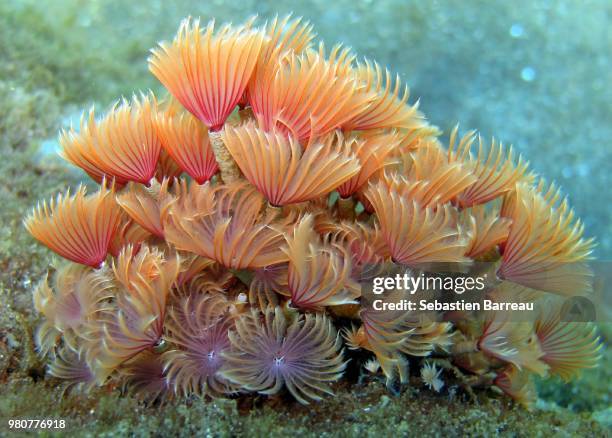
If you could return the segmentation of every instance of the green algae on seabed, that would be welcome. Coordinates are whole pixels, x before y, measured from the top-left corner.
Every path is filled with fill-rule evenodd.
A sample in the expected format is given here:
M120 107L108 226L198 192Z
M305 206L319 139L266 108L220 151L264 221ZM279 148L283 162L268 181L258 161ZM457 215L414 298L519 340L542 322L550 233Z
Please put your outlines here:
M143 403L115 392L97 392L86 398L72 395L61 401L59 382L44 375L43 365L32 352L30 332L36 323L32 314L31 289L48 269L51 253L36 243L22 230L22 216L37 201L77 183L72 173L56 160L36 161L36 154L42 140L55 137L63 115L72 113L73 105L99 100L104 106L121 93L156 85L141 61L156 40L170 37L180 16L213 11L222 20L241 13L234 21L245 17L245 5L192 2L172 6L167 2L153 1L143 6L116 0L83 2L74 0L51 2L62 14L44 10L49 4L28 0L0 5L0 161L0 435L4 434L8 417L62 417L68 421L68 432L74 435L103 436L131 434L135 436L208 434L212 435L273 436L329 434L338 436L433 435L539 435L608 435L611 422L609 393L611 352L607 351L601 368L587 372L582 380L566 385L548 381L541 385L542 409L529 413L505 398L489 399L481 393L481 404L439 396L410 387L400 398L391 397L379 383L340 391L338 397L305 408L294 403L282 405L250 397L239 403L231 400L178 402L159 407L146 407ZM578 133L567 138L567 129L575 129L574 113L567 109L562 115L547 103L547 115L538 117L568 127L558 132L544 132L531 125L518 138L513 135L521 121L486 119L484 113L505 114L503 99L493 103L490 96L477 96L481 81L467 65L467 77L454 77L447 88L438 87L437 78L455 58L444 58L451 51L461 58L488 51L468 44L470 35L454 35L445 47L431 45L445 35L431 37L431 29L454 29L463 19L486 35L490 27L500 28L504 14L477 23L476 3L450 15L442 11L449 2L402 2L382 1L365 6L347 0L333 4L320 1L290 7L287 2L249 4L267 15L295 8L297 13L310 14L327 40L343 39L369 54L383 51L382 59L391 63L394 71L407 71L429 114L451 125L460 113L465 127L479 127L489 133L504 127L503 139L528 144L538 137L543 143L539 157L529 152L543 175L563 175L546 153L567 142L554 156L570 151L572 161L580 161L599 138L606 138L607 126L597 126L596 112L605 118L609 91L589 86L582 94L558 94L569 106L586 112L594 118L580 121L583 144ZM487 86L492 94L518 90L513 100L526 106L517 111L525 117L539 104L535 87L559 87L572 72L577 76L569 92L590 75L586 72L569 70L555 82L539 82L544 73L538 70L538 79L520 89L520 82L500 80ZM585 197L572 197L582 205L581 217L596 213L600 223L612 204L593 197L607 186L599 168L591 179L571 177L562 184ZM543 32L536 22L544 12L563 23L572 22L584 31L589 23L577 22L559 9L572 3L558 2L558 8L522 17L525 34ZM132 20L145 23L127 36L122 32L111 35L109 16L119 12L123 31ZM401 28L401 38L390 38L389 10L398 19L403 16L413 27ZM350 23L345 39L328 19L335 14L344 14ZM593 52L595 34L580 37L578 44ZM607 163L604 147L588 156L590 162ZM587 231L607 236L612 222L596 231L587 224ZM83 23L87 19L105 27L107 34ZM437 72L427 54L441 59ZM603 253L610 257L612 245L603 242ZM365 40L359 38L366 28L373 34ZM524 39L514 37L505 44L519 44ZM493 107L482 112L486 98ZM255 401L256 407L247 410L245 404ZM469 79L472 88L459 86ZM525 2L526 10L539 9ZM565 46L563 54L576 49ZM610 340L608 327L603 335ZM426 87L433 80L434 90ZM399 47L410 41L410 47Z
M71 435L88 437L123 436L251 436L255 437L320 436L347 437L416 436L491 436L499 434L510 436L604 436L608 431L586 414L576 414L561 410L528 412L504 397L481 400L479 404L462 400L460 396L436 395L413 388L396 397L387 395L383 384L379 382L338 390L337 396L320 403L307 406L271 400L264 403L262 398L250 397L241 401L222 399L212 401L170 402L163 406L147 407L133 399L99 391L88 397L71 395L60 401L61 390L53 381L35 385L29 379L13 379L3 392L9 392L0 398L0 412L14 418L65 418L67 426L65 432Z

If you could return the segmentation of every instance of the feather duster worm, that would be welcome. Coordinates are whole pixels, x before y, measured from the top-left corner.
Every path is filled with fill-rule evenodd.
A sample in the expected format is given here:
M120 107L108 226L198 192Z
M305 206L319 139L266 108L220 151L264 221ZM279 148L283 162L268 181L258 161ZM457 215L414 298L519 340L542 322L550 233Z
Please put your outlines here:
M157 248L146 245L142 245L137 250L128 244L120 253L112 263L112 267L115 281L128 291L136 287L140 281L148 283L157 281L164 271L173 277L179 275L171 273L176 269L180 269L181 267L178 255L174 255L174 259L170 262L166 262L166 256L162 251Z
M365 323L360 327L353 327L344 331L344 335L348 348L353 350L364 349L371 351L376 355L376 360L386 377L387 381L387 386L391 387L398 378L400 383L406 383L408 380L408 362L400 353L401 344L412 332L415 328L405 326L402 318L396 315L395 321L390 315L385 315L388 319L380 324L376 318L369 322L362 319Z
M224 379L218 376L217 372L223 367L225 360L222 355L230 349L228 332L233 326L233 322L228 314L229 302L220 295L201 294L196 296L188 296L184 298L171 309L167 329L169 333L168 340L174 347L162 355L168 377L176 391L184 394L215 395L233 392L232 386Z
M118 256L122 249L131 244L135 251L139 248L140 244L144 242L152 236L147 230L131 219L129 219L124 221L110 243L108 253L114 257Z
M437 127L430 125L425 125L415 129L403 130L399 131L400 137L400 143L397 149L394 151L393 156L400 159L405 156L415 151L421 147L438 143L438 138L442 133ZM367 135L367 131L363 134Z
M339 47L333 49L329 60L325 59L323 46L319 51L309 50L299 55L289 52L276 64L270 63L268 68L272 71L265 76L272 82L261 102L255 100L251 102L254 114L262 127L268 131L277 130L291 135L300 141L321 136L337 128L341 128L349 121L366 110L372 98L371 94L355 92L362 88L350 74L350 65L353 57Z
M231 182L238 178L239 174L236 167L217 134L223 127L226 120L243 96L256 65L265 37L262 31L251 28L250 23L235 28L230 25L225 25L215 34L214 21L209 22L203 31L198 20L187 19L182 22L177 35L172 44L160 43L159 47L153 50L148 62L151 71L179 102L209 128L211 144L224 181Z
M262 267L286 261L286 256L279 249L284 240L282 234L271 226L270 219L259 221L259 214L263 204L261 199L254 190L242 183L231 186L214 188L209 185L187 187L186 183L182 182L181 195L177 196L170 209L164 228L166 239L181 250L192 252L212 259L227 267L237 269Z
M519 369L526 368L543 376L547 375L548 365L541 360L544 354L536 340L532 323L511 321L509 313L494 311L488 315L484 325L483 333L478 342L478 348L485 353L501 360L512 364Z
M266 133L251 123L237 128L226 128L223 141L244 175L266 198L271 205L278 206L307 201L326 195L359 171L359 164L340 134L328 136L324 141L311 144L304 152L296 139L275 132Z
M216 33L214 21L209 22L205 29L201 29L199 20L186 19L181 24L176 37L172 43L160 43L158 48L153 49L149 62L150 70L180 103L213 131L220 130L244 93L257 61L264 39L263 33L248 26L232 27L228 25L224 26Z
M408 364L404 354L412 356L429 356L436 347L444 349L451 344L449 332L451 328L451 324L425 321L421 315L401 310L392 310L376 311L371 307L367 307L360 311L361 326L345 330L344 336L350 349L365 349L374 353L387 379L387 386L392 386L399 376L399 383L406 383L408 378ZM393 302L401 298L401 291L390 291L388 301Z
M216 263L212 260L193 254L186 253L181 255L182 270L178 276L176 284L179 287L186 285L192 280L202 275L208 268L212 268Z
M217 172L219 167L210 144L208 133L205 127L189 114L183 113L173 117L162 113L161 112L156 121L157 132L164 149L181 168L185 172L200 184L206 183Z
M353 176L347 181L338 186L337 190L342 198L348 198L367 183L373 175L381 170L385 165L389 164L387 158L399 144L399 135L395 132L382 134L372 135L363 140L355 138L349 140L349 144L353 153L357 156L360 164L359 173Z
M130 360L143 351L157 347L162 341L167 298L171 288L175 282L180 269L180 262L178 256L166 259L154 251L148 251L143 258L133 265L127 262L121 262L115 266L114 272L125 272L128 288L118 291L115 301L101 312L97 320L92 323L87 335L88 339L101 343L91 347L88 352L88 362L92 364L99 382L103 382L106 377L120 365ZM130 257L131 249L127 248L119 258L125 260ZM122 270L120 265L129 267Z
M310 43L314 37L312 26L307 22L302 22L301 16L293 19L288 15L281 20L277 16L270 22L265 24L265 32L266 36L252 76L247 88L246 99L252 107L263 108L273 82L273 76L283 56L289 52L299 54L310 47Z
M494 380L494 384L507 394L525 407L530 408L534 405L537 400L537 395L535 385L529 373L514 366L510 365L500 372Z
M540 316L536 319L534 329L541 349L543 353L541 360L549 366L551 373L559 376L566 382L579 375L581 370L595 367L601 356L602 344L595 327L592 323L580 322L567 322L561 320L561 307L553 305L548 307L542 306Z
M478 206L468 210L463 210L462 219L469 236L469 241L465 255L473 260L481 257L499 245L506 242L508 237L511 220L507 218L499 217L495 211L488 211L482 206Z
M262 316L258 311L254 310L241 316L236 320L235 329L229 333L232 348L225 356L228 365L221 370L222 376L248 390L268 394L278 393L284 386L301 404L308 404L310 400L319 401L324 394L334 395L328 385L341 377L346 366L340 350L341 340L328 318L321 314L295 315L291 317L286 316L280 307L267 309Z
M291 301L294 306L310 309L320 309L327 306L356 303L355 299L361 295L359 285L352 279L351 257L343 246L336 244L324 246L317 243L318 239L312 227L314 218L310 215L305 215L295 229L293 235L287 237L287 246L283 250L289 258L288 277L288 289L291 295Z
M90 110L88 120L83 114L79 133L73 129L64 132L60 135L61 155L68 161L81 168L97 182L101 182L103 178L114 179L120 187L130 181L148 184L155 174L161 149L161 144L155 132L154 120L157 109L157 103L153 94L133 98L131 102L124 100L114 105L108 114L101 121L96 121L94 110Z
M365 281L374 277L376 273L384 269L384 264L389 256L388 248L380 228L376 223L370 227L360 223L350 223L344 222L334 226L329 230L332 235L332 240L340 243L347 248L352 257L353 267L353 271L352 276L360 281Z
M164 144L166 131L160 129L159 123L160 119L177 117L186 112L182 106L175 100L170 97L172 96L168 96L160 103L154 122L155 129L162 146L159 158L157 169L155 176L158 182L162 182L166 179L171 181L180 176L184 171L174 159L167 151L168 146Z
M66 384L63 390L64 393L74 390L86 392L92 389L96 383L95 375L91 370L85 359L83 354L66 347L60 349L53 361L49 366L48 370L50 375L63 380Z
M364 63L356 68L356 77L364 83L363 93L374 96L371 102L365 110L343 125L344 130L362 130L391 128L416 129L425 125L424 118L418 111L418 103L413 106L406 105L410 95L407 85L402 89L399 74L392 80L390 73L386 68L384 74L379 64L366 59Z
M143 187L142 185L132 184L128 185L127 189L116 197L117 202L130 217L135 222L150 233L160 238L164 237L163 227L162 222L167 211L168 201L168 180L163 180L161 184L152 184L151 187Z
M281 294L288 289L288 265L284 263L268 266L255 270L249 288L249 303L256 305L263 310L270 306L274 306L278 304L278 298L277 294Z
M547 193L541 194L542 184L536 189L522 183L517 185L515 190L506 196L501 214L512 219L509 235L503 249L502 263L496 274L501 278L536 289L568 296L590 291L591 272L583 262L588 259L594 242L582 238L583 226L580 221L574 221L574 213L565 199L558 204L559 193L551 187Z
M408 185L418 197L423 206L430 206L447 203L460 193L473 185L477 179L467 167L460 163L449 162L437 142L428 142L423 145L413 152L403 157L403 171L406 176L395 180L390 186Z
M74 195L68 193L58 195L56 199L38 205L24 221L26 229L38 240L53 251L65 258L74 262L94 267L99 267L106 258L110 244L121 223L121 211L114 198L114 188L107 189L103 183L98 192L92 195L86 196L86 187L80 186Z
M52 286L50 288L46 276L34 291L34 306L37 311L45 316L46 320L39 327L36 333L35 339L37 347L43 354L47 354L57 343L61 334L66 345L73 350L77 350L79 333L92 317L104 307L103 302L112 296L110 290L112 284L102 275L84 266L67 264L58 269L54 276Z
M436 209L424 208L415 201L407 200L394 191L389 192L385 186L380 183L370 187L366 194L367 198L372 204L377 215L393 260L398 263L409 265L416 265L431 262L465 262L470 260L464 257L466 243L451 219L451 213L447 207Z
M160 355L151 351L144 351L133 359L122 365L119 372L124 381L124 390L128 391L146 401L152 402L158 400L163 401L172 395L171 386L172 381L166 374Z
M421 369L420 373L421 379L425 385L436 392L440 392L444 385L444 381L440 377L443 369L437 369L436 365L429 363L425 363Z
M493 140L487 154L484 149L482 139L478 136L478 153L476 157L472 157L470 151L475 138L474 132L469 132L456 143L458 127L455 127L451 133L448 155L449 162L464 163L477 178L475 183L471 185L456 196L455 203L463 208L485 203L502 195L512 190L517 182L525 177L528 165L520 155L515 163L512 147L507 154L502 145Z

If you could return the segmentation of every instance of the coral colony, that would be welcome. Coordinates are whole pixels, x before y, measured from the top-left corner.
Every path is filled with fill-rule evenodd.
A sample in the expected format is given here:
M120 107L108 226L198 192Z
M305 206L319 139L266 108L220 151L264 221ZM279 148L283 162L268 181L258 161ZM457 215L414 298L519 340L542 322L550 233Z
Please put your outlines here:
M152 49L148 67L169 93L162 98L147 92L116 103L103 117L91 111L83 116L80 129L61 132L62 157L85 171L100 187L92 194L82 186L37 206L24 221L29 233L64 259L34 291L34 304L43 321L35 336L39 351L49 359L49 374L66 381L70 388L119 387L154 399L192 396L287 395L304 404L332 395L335 382L358 375L383 378L392 390L410 382L443 393L452 381L471 393L474 386L499 389L527 407L536 398L532 375L575 378L582 369L596 366L602 345L591 323L565 322L559 314L563 297L589 293L591 278L585 265L594 242L582 238L584 229L558 191L527 170L527 163L497 142L485 143L472 131L460 138L455 128L447 146L410 100L407 88L374 61L358 59L347 47L315 45L311 25L287 16L258 26L254 19L242 25L202 26L198 20L185 19L173 40ZM492 302L534 302L536 317L516 323L505 312L438 311L433 319L416 312L372 309L361 287L390 264L424 278L436 274L427 266L456 263L468 269L485 260L490 267L483 294ZM384 292L387 297L400 296L400 289Z

